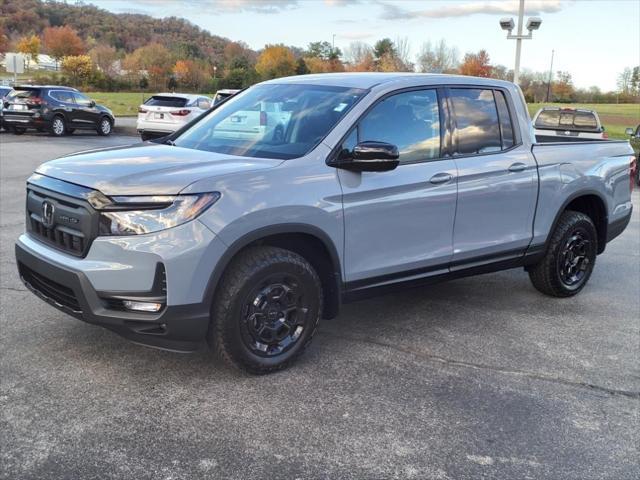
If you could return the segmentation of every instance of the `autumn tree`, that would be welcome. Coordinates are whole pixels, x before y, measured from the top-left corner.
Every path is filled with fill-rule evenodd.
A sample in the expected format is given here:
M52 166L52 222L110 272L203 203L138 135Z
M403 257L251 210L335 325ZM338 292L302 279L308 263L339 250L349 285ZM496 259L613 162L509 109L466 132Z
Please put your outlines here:
M203 64L190 59L178 60L173 67L173 73L177 81L184 86L198 91L208 78L207 71L207 67Z
M360 41L356 41L349 44L349 46L345 49L345 53L344 57L347 64L347 69L350 71L371 71L375 69L374 64L373 49L366 43Z
M422 48L418 57L418 67L421 72L430 73L450 73L455 71L458 66L459 60L457 48L448 46L444 38L433 44L429 41L423 44Z
M37 64L40 50L41 42L39 37L35 35L22 37L19 41L16 46L17 50L29 58L29 64L32 63Z
M147 45L139 48L125 58L124 67L130 74L134 73L138 75L141 74L148 77L153 88L157 89L166 85L166 80L174 65L171 53L167 48L160 44L156 43L151 43Z
M266 79L281 77L295 74L297 64L296 59L292 51L284 45L268 45L262 52L259 57L255 68L259 75Z
M565 71L558 71L556 74L556 79L553 83L552 87L552 91L555 101L562 102L569 102L573 100L575 89L572 82L572 78L570 73Z
M71 77L73 84L77 86L87 80L93 69L93 63L89 55L79 55L77 56L65 56L62 60L62 71Z
M85 52L84 44L81 39L73 29L66 25L59 27L48 27L44 29L43 36L43 40L44 46L48 54L52 56L56 61L60 61L64 56L79 56Z
M106 77L113 77L118 73L116 63L118 59L118 55L116 49L111 46L103 44L98 44L89 51L88 53L93 62Z
M340 58L343 55L339 48L334 48L328 41L324 41L320 42L311 42L304 54L304 61L310 73L318 73L337 72L344 71L344 66Z
M8 51L9 47L9 39L2 25L0 25L0 54L2 54Z
M466 53L462 63L459 68L459 73L463 75L482 77L490 77L492 72L492 67L490 63L490 59L488 53L484 49L476 53Z

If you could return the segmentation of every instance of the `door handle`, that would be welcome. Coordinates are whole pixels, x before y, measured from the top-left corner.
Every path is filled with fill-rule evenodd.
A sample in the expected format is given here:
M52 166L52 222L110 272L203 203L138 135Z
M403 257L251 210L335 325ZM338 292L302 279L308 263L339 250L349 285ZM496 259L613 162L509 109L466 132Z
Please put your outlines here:
M524 171L527 167L524 163L518 162L513 164L507 169L511 172L519 172Z
M431 177L430 182L430 183L435 184L442 184L451 181L454 177L450 174L445 172L441 172Z

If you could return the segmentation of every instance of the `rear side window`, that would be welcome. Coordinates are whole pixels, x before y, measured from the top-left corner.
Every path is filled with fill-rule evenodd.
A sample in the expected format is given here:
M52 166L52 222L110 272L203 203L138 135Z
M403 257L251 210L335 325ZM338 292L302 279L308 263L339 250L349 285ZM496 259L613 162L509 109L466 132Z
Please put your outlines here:
M484 153L502 150L502 144L497 109L492 90L484 89L454 89L449 90L456 121L457 153L463 155Z
M506 99L502 91L494 91L499 118L502 142L502 149L510 149L515 143L514 134L514 130L510 113L506 103Z
M377 141L386 142L397 146L399 150L401 163L433 159L440 157L440 124L437 94L435 90L426 90L402 93L391 96L378 103L364 118L359 125L359 141Z
M144 104L149 106L170 107L185 107L187 103L188 99L181 97L155 96L151 96Z
M49 94L50 97L58 101L66 103L74 103L74 93L70 91L58 90L54 90L56 91L50 91Z

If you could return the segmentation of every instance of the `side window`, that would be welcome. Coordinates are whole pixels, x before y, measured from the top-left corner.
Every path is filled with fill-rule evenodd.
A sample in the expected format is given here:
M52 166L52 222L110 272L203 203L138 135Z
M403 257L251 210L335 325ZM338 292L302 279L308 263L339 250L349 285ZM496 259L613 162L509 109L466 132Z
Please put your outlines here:
M83 106L88 106L91 101L89 98L82 94L75 92L73 92L74 97L77 104Z
M502 141L502 149L509 149L515 144L513 124L503 91L494 91L497 108L500 121L500 125Z
M455 88L450 91L456 122L457 146L457 154L464 155L500 151L502 147L498 117L492 90L480 89L461 89Z
M400 151L400 163L432 159L440 157L440 124L437 94L435 90L424 90L401 93L391 96L383 100L373 107L361 121L359 125L359 141L381 141L396 145Z
M74 103L72 92L68 91L58 90L54 91L49 92L49 96L50 96L56 100L66 103Z

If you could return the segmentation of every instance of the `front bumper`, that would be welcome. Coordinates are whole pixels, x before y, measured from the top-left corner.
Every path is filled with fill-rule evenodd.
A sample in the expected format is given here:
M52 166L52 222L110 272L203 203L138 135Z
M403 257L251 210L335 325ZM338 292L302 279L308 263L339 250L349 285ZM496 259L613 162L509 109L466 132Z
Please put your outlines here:
M206 337L210 315L210 298L207 293L209 278L225 246L203 225L196 221L157 234L134 237L100 237L94 241L86 258L75 258L60 252L32 238L27 233L21 236L14 247L20 277L29 290L56 308L83 321L105 327L134 342L154 347L183 352L196 350ZM156 301L165 305L159 313L128 312L118 302L123 298ZM158 276L163 275L164 290L159 288Z

